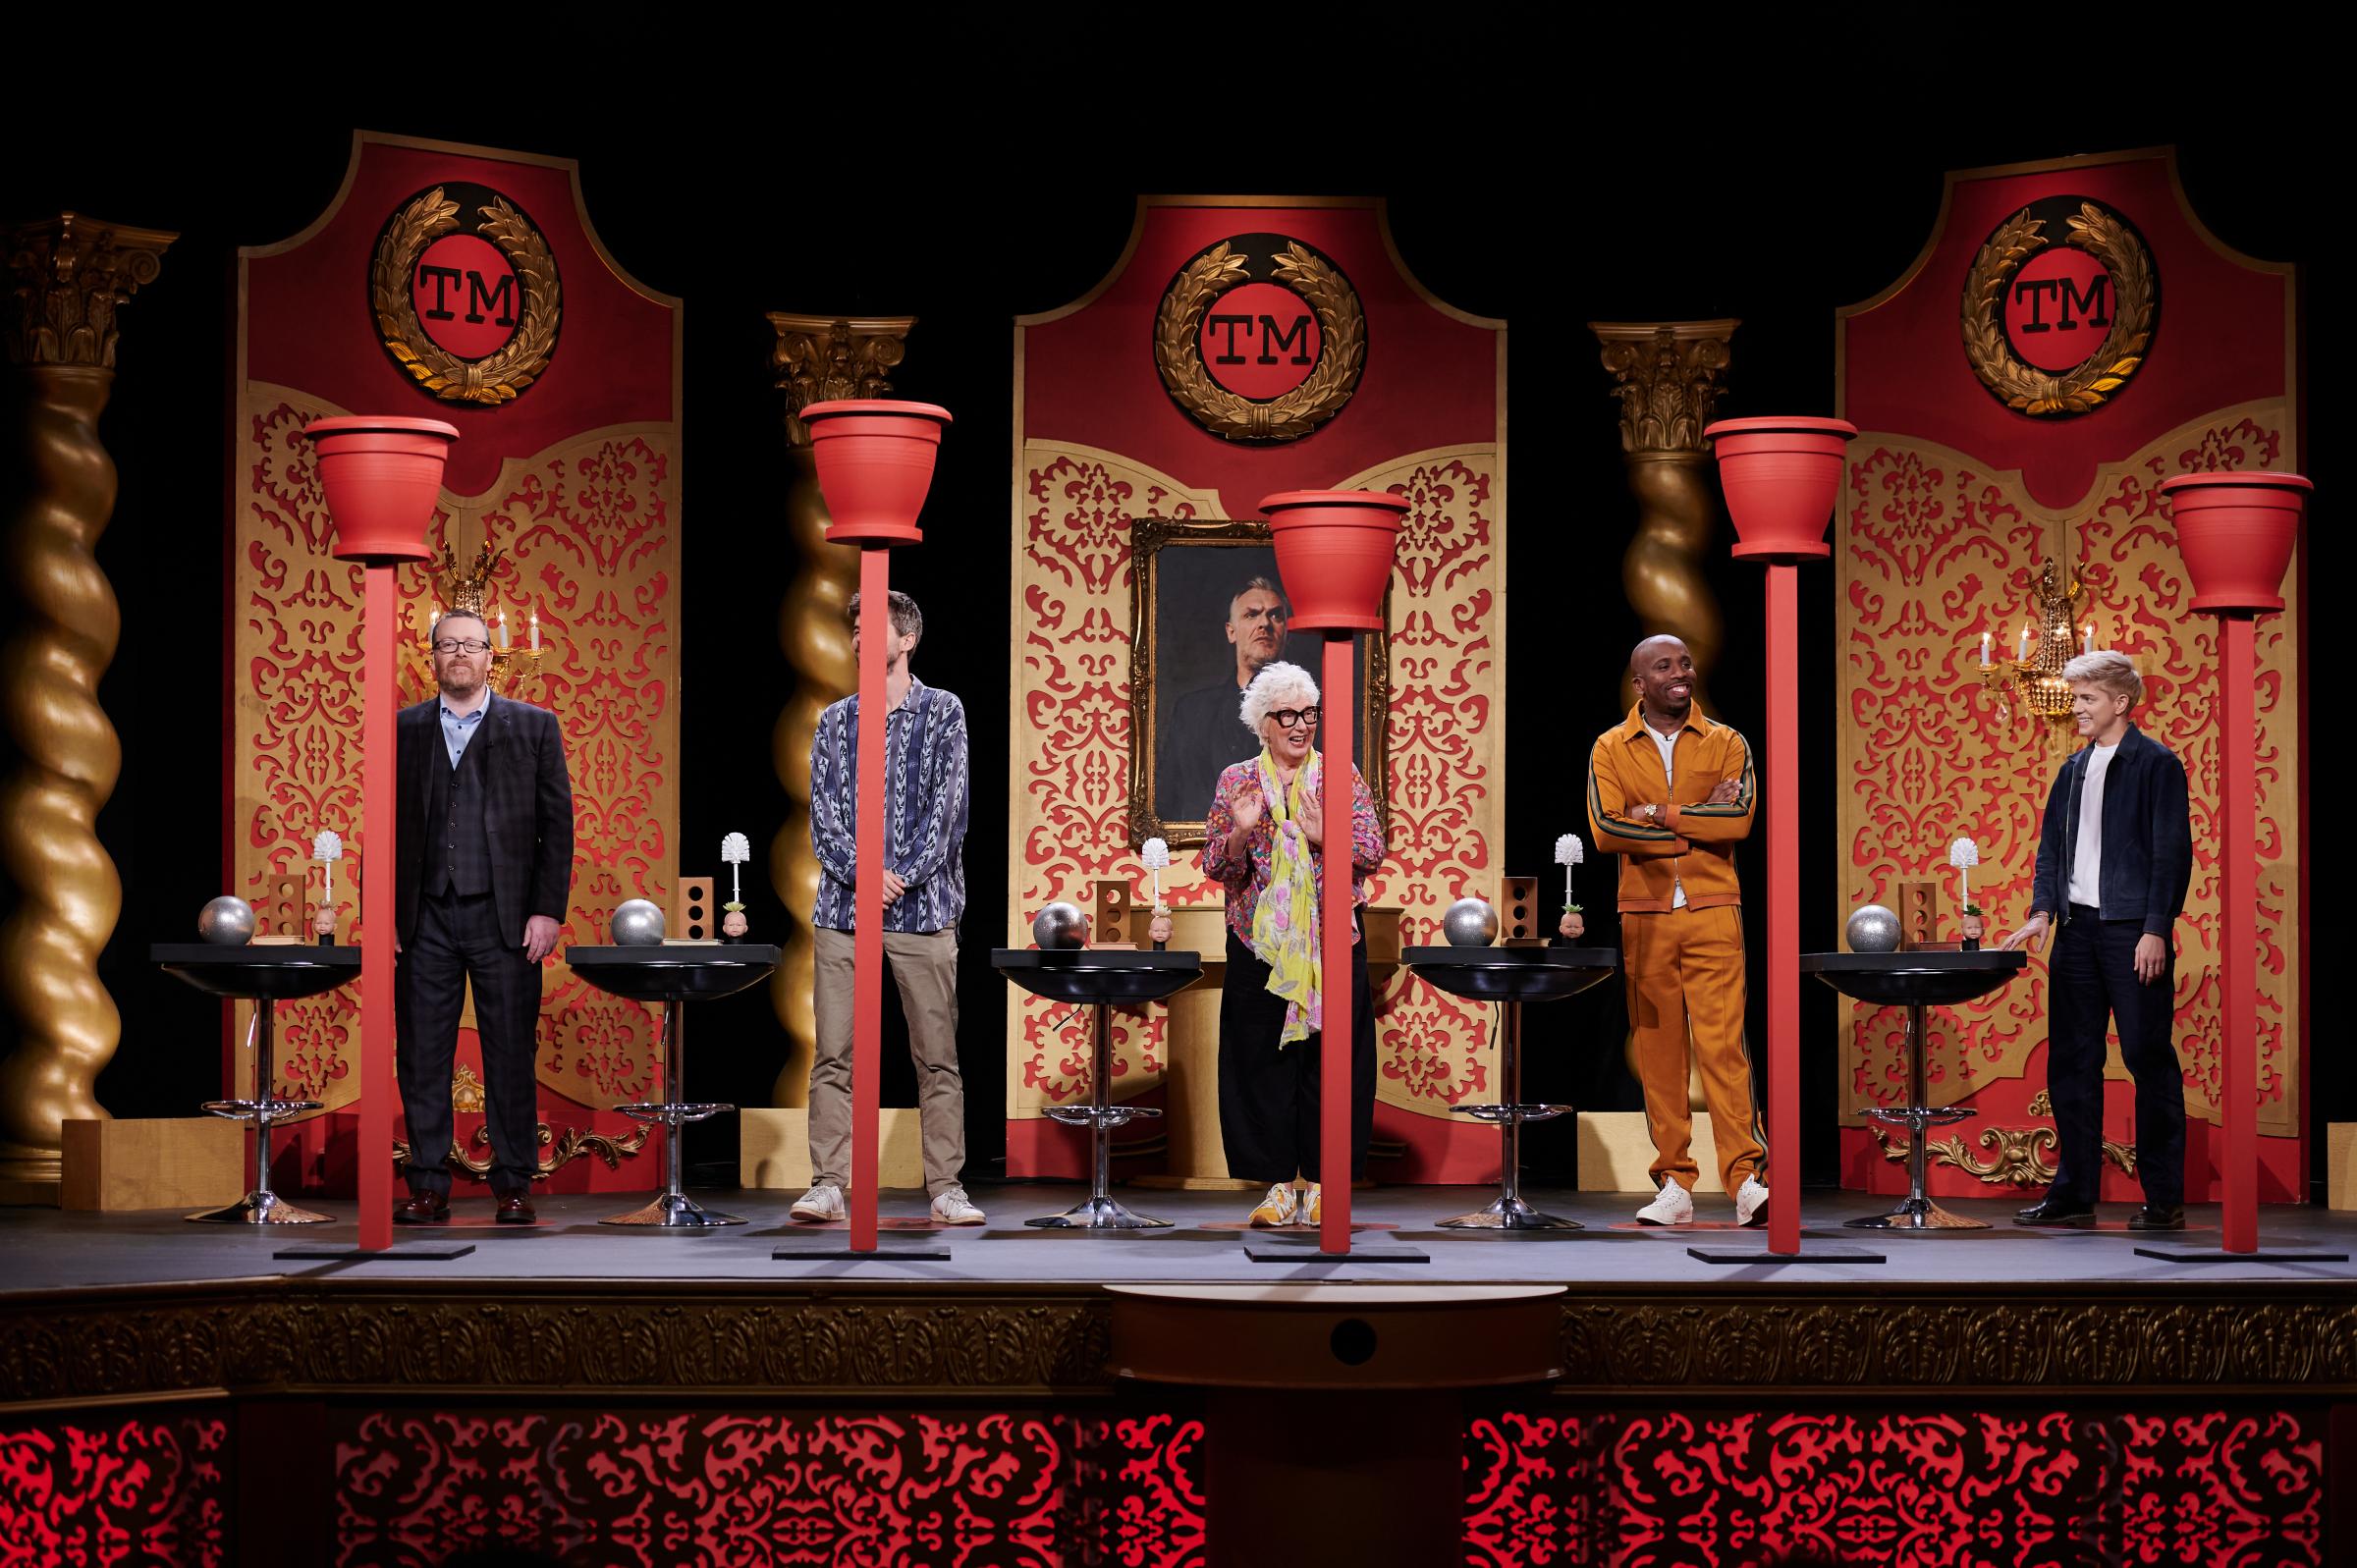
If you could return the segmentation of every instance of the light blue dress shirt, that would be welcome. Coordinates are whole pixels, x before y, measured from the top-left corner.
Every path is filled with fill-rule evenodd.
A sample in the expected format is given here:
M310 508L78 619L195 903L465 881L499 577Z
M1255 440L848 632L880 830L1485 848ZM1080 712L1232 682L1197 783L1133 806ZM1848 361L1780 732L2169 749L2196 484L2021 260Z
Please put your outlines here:
M472 712L463 715L455 714L444 700L438 704L440 722L452 769L456 770L469 741L489 708L490 701L488 697Z

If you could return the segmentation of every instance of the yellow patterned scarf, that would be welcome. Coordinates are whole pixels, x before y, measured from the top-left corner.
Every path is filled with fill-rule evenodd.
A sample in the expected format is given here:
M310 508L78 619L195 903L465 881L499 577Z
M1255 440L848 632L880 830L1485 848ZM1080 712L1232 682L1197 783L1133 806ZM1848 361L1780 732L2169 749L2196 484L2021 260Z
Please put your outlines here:
M1252 920L1252 950L1271 970L1266 989L1288 1001L1279 1047L1297 1041L1322 1028L1322 995L1317 897L1310 846L1301 833L1297 820L1303 800L1316 786L1319 754L1312 748L1288 788L1278 787L1274 758L1265 746L1258 757L1262 800L1273 827L1270 879L1259 898Z

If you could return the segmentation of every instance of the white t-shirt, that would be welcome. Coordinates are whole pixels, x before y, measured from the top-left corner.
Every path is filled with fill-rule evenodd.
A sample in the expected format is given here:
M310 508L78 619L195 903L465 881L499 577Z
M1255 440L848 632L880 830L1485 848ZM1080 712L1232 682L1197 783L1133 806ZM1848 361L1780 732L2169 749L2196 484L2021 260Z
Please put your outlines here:
M1665 734L1648 724L1645 728L1656 743L1661 753L1666 782L1673 782L1673 769L1674 745L1683 726ZM1686 903L1682 888L1682 880L1676 878L1673 871L1673 910L1684 907Z
M2083 771L2077 833L2068 879L2066 896L2068 903L2100 907L2100 882L2104 786L2109 765L2117 749L2117 744L2090 746Z

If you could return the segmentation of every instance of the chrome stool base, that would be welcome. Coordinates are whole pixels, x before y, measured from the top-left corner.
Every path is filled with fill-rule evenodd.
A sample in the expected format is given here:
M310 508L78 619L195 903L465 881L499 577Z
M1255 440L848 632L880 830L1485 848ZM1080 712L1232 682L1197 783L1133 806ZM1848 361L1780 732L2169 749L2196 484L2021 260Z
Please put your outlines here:
M601 1224L639 1226L680 1230L713 1229L746 1223L745 1218L706 1210L683 1192L672 1191L661 1194L641 1209L601 1219Z
M1027 1219L1022 1222L1028 1227L1052 1229L1136 1230L1171 1227L1174 1222L1135 1214L1108 1194L1093 1194L1080 1203L1058 1215Z
M1576 1230L1585 1228L1579 1221L1544 1214L1536 1210L1517 1195L1503 1195L1482 1209L1436 1222L1440 1227L1455 1229L1535 1230Z
M333 1222L333 1217L302 1209L287 1201L273 1192L256 1190L228 1207L184 1216L188 1221L238 1224L305 1224Z

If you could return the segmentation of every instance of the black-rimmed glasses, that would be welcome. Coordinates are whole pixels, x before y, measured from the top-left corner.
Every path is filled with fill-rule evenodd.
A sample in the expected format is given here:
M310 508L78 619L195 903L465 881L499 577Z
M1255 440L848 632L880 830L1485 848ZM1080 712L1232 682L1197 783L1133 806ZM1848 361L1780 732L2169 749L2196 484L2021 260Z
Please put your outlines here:
M461 639L454 638L435 641L431 645L436 654L451 655L461 653L480 654L489 651L491 644L484 639Z
M1313 706L1308 708L1272 710L1268 716L1279 724L1281 728L1288 730L1302 726L1315 727L1321 718L1321 709Z

